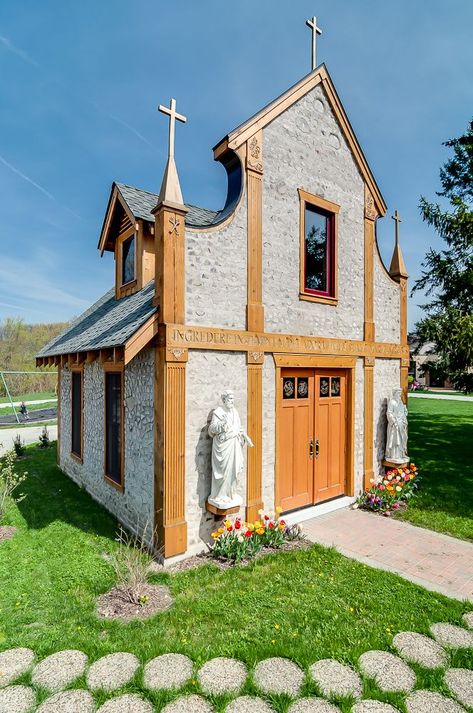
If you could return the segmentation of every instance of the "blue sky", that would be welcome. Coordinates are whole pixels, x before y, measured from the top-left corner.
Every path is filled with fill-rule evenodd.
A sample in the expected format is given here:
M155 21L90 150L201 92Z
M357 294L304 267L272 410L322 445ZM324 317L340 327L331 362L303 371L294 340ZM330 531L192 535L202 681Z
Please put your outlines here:
M396 207L402 215L401 240L408 271L413 278L419 275L421 260L430 245L442 246L433 233L421 221L417 206L421 193L432 199L439 187L438 170L448 154L441 141L463 133L472 114L473 98L473 3L469 0L398 0L394 3L365 0L240 0L231 3L220 0L80 0L2 0L0 7L0 210L0 316L19 316L30 322L63 320L79 314L113 284L113 257L108 254L100 260L96 247L112 180L117 180L158 192L165 160L167 123L155 107L176 96L178 110L188 116L188 123L177 127L176 158L185 200L211 208L222 207L226 188L223 169L212 160L211 147L225 134L301 78L310 68L310 34L304 20L315 13L324 33L318 41L318 61L325 61L390 210L386 219L377 222L382 255L389 261L393 245L394 223L389 217ZM410 326L419 317L418 296L410 300Z

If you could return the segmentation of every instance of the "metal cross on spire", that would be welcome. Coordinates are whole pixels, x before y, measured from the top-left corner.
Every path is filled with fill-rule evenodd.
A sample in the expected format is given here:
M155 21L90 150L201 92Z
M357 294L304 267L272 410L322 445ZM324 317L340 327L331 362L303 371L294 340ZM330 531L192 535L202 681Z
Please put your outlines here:
M313 70L317 67L316 60L316 38L317 34L321 35L322 31L317 25L316 15L310 19L306 20L306 24L312 31L312 55L311 62L312 60L312 65L311 69Z
M171 98L169 108L165 106L161 105L158 106L158 111L164 113L170 117L169 124L169 133L168 156L170 158L174 158L175 127L175 123L176 119L184 123L187 121L187 117L184 116L176 112L176 100L173 98Z
M396 224L395 229L395 237L396 243L399 243L399 223L402 222L398 211L397 208L392 216L391 216L393 220L394 220Z

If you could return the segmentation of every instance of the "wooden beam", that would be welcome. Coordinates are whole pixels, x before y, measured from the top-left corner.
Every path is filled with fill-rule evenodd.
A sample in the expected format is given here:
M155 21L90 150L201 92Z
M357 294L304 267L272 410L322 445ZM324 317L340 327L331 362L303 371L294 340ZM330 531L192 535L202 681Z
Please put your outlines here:
M365 185L364 233L364 340L370 342L375 342L374 303L374 261L375 239L375 222L378 214L375 208L373 198L366 184Z
M129 363L144 347L148 345L153 338L158 334L159 315L155 314L150 317L125 344L124 351L124 361L125 365Z
M61 367L62 367L68 363L68 355L63 354L60 358L60 363Z
M89 350L86 355L86 363L89 364L93 363L94 361L98 359L100 355L100 351L98 350Z
M246 520L251 521L258 520L258 511L263 507L262 492L262 451L263 395L263 364L255 364L249 363L247 367L247 413L248 423L247 427L248 433L255 447L247 449L247 487Z
M363 420L364 424L364 477L363 481L365 490L371 487L370 479L374 478L373 463L374 439L374 373L375 359L367 356L364 360L364 416Z
M105 349L100 349L100 355L99 359L102 364L110 362L113 363L113 348L109 348Z
M262 134L260 130L248 140L246 149L247 179L247 199L248 203L247 218L247 229L248 233L247 244L247 330L252 331L264 331L264 309L262 301L262 218L262 175L263 169L262 146Z
M80 352L77 354L76 363L79 365L83 364L86 360L87 354L87 352Z

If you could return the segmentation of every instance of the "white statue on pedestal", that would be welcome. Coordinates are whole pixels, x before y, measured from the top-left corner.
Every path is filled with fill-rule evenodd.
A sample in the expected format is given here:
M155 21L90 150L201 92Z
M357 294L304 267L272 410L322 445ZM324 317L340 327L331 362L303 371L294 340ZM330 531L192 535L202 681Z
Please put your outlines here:
M407 453L408 427L407 409L401 399L402 389L396 387L392 392L392 397L389 399L387 409L387 419L388 421L385 460L394 463L407 463L409 460Z
M238 477L243 468L243 448L245 444L252 448L253 443L247 434L242 429L239 415L234 406L234 393L228 389L222 395L223 406L217 407L213 412L208 432L213 439L212 450L212 487L208 502L220 509L227 509L242 505L242 498L236 494L236 485Z

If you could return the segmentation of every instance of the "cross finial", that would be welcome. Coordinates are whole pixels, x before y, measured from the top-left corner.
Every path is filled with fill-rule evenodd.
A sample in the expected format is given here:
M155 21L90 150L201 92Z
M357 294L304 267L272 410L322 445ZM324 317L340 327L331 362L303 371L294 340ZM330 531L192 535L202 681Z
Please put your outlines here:
M312 64L312 70L316 69L316 38L317 34L321 35L322 31L317 25L316 15L310 19L306 20L306 24L312 31L312 56L311 60Z
M391 216L393 220L394 220L396 224L395 229L395 238L397 244L399 241L399 223L402 222L401 219L400 215L397 209L396 209L393 215Z
M169 124L169 133L168 156L170 158L174 158L175 125L176 119L184 123L188 120L186 117L176 112L176 100L173 98L171 98L169 108L165 106L161 105L158 106L158 111L162 112L170 117Z

